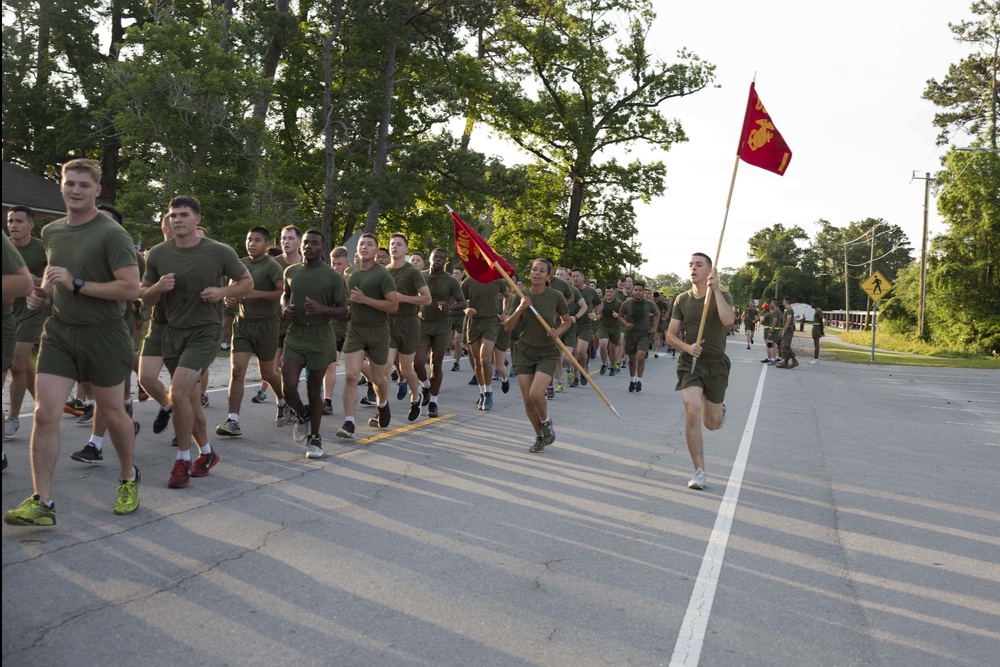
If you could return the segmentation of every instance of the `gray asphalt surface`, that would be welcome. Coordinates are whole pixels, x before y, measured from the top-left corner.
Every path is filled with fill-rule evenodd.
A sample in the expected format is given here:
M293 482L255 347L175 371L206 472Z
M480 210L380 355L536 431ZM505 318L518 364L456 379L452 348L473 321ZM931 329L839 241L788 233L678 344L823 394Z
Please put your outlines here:
M533 438L515 385L491 413L477 412L466 361L460 373L445 372L441 419L405 422L406 401L392 401L393 420L387 437L360 425L358 442L333 437L343 415L337 390L336 415L323 418L327 460L309 462L287 429L273 427L273 405L243 404L241 438L211 438L223 462L184 490L165 488L174 455L171 430L153 435L154 402L138 405L137 462L144 472L140 510L126 518L112 515L117 467L110 445L103 466L84 466L67 458L90 434L67 417L55 486L58 526L48 529L2 527L3 657L5 667L24 665L665 665L671 662L741 442L750 449L713 603L700 608L706 630L698 665L997 665L1000 636L1000 372L825 363L789 371L764 367L762 345L746 351L742 337L732 337L727 421L723 429L705 436L709 487L700 493L685 488L691 473L673 359L663 356L648 363L642 394L627 393L627 377L595 377L624 418L620 422L589 388L568 389L549 404L558 440L541 455L526 451ZM10 509L31 493L27 418L17 438L4 444L12 467L3 477L3 509ZM212 428L226 419L225 392L213 390L208 416ZM759 412L753 425L747 421L763 373ZM213 385L224 385L224 359L214 365ZM358 407L362 425L374 410Z

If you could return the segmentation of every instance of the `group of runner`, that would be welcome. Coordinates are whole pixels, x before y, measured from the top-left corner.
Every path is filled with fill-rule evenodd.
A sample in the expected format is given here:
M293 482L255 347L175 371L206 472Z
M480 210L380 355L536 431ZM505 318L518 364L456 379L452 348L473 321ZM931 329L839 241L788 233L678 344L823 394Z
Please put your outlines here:
M121 466L115 513L126 514L138 508L142 473L132 464L138 424L131 419L130 376L137 369L140 396L149 395L160 405L152 430L161 434L172 421L177 454L166 485L183 489L194 478L208 476L221 457L211 443L204 408L207 370L222 346L223 307L233 309L227 418L214 431L221 437L241 436L240 412L249 360L255 355L263 382L251 400L261 403L274 393L276 428L291 424L293 441L305 444L307 459L323 458L321 416L332 412L338 361L344 357L343 422L335 435L353 438L357 405L375 404L369 427L385 430L391 423L389 396L393 375L398 399L410 398L407 420L438 416L444 356L452 348L456 371L463 348L467 349L479 395L477 410L492 411L494 380L505 394L515 374L535 437L528 450L539 453L556 440L547 405L558 389L586 384L589 360L601 354L601 374L615 375L627 362L630 392L641 392L646 354L665 343L680 353L678 383L688 415L687 437L696 473L688 486L705 487L700 424L712 429L722 425L728 362L724 355L725 329L734 319L730 297L719 290L707 255L692 256L692 290L671 301L624 276L600 295L581 269L556 268L547 258L532 261L525 291L511 290L503 279L486 283L446 271L447 255L442 249L432 250L426 270L421 254L410 254L406 236L395 232L385 250L371 233L360 236L353 264L344 246L324 257L326 240L319 230L284 227L276 253L267 229L255 226L246 233L246 257L205 236L199 200L185 195L171 199L161 227L165 238L144 257L135 250L116 210L99 210L100 168L88 159L66 163L61 180L68 216L47 225L24 253L4 238L4 370L11 366L22 342L29 351L42 319L37 375L22 385L35 388L35 412L30 449L35 494L3 516L8 524L53 525L52 478L60 445L59 420L75 381L91 397L95 435L72 459L85 463L102 463L104 433L108 429ZM137 361L133 350L133 301L153 310ZM716 312L701 344L694 343L707 287L714 288ZM32 277L28 295L11 276L26 273ZM17 306L24 332L7 303L20 296ZM158 379L164 365L170 374L169 390ZM25 239L13 216L12 240ZM306 400L298 393L303 371L306 378ZM372 395L359 399L359 385L367 385Z
M794 336L795 316L791 297L785 297L780 304L776 298L763 304L759 311L755 301L751 300L743 310L737 312L737 324L742 320L748 351L754 343L754 336L759 324L767 350L766 356L761 362L785 369L793 369L799 365L792 343ZM811 334L813 341L813 359L809 361L809 365L819 365L820 339L825 336L824 321L824 314L817 301L812 299L813 318Z

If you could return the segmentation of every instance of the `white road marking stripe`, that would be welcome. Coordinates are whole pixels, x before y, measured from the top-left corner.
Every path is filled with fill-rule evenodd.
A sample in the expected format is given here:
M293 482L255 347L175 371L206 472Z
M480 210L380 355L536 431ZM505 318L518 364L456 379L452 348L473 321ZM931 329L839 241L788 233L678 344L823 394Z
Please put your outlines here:
M744 432L718 514L678 636L670 662L671 667L696 666L699 662L721 569L735 512L760 406L767 365L761 371L755 395Z

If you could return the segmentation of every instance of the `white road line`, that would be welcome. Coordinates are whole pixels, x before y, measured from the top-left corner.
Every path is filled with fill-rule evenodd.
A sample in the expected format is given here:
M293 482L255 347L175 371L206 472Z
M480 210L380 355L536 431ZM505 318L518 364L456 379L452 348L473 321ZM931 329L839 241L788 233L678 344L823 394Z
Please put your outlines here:
M987 423L985 424L979 424L960 422L946 421L945 424L960 425L964 425L982 428L996 429L1000 428L1000 424Z
M741 487L759 410L767 367L766 365L761 371L755 395L744 432L726 489L678 636L670 662L671 667L695 667L699 662L716 590Z
M939 406L919 405L920 408L933 409L948 410L971 411L978 413L993 414L1000 414L1000 411L980 410L967 407L955 407Z
M984 443L985 445L990 446L995 446L1000 447L1000 443Z

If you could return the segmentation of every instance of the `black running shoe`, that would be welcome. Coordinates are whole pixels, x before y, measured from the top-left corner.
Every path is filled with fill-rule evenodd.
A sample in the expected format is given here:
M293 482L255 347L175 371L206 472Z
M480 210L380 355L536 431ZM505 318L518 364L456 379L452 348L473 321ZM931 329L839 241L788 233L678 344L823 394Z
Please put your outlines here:
M425 388L422 388L421 392L422 396L421 402L421 406L425 407L429 404L430 400L430 388L429 387Z
M635 390L637 393L642 391L642 384L641 380L636 381L636 386Z
M433 401L428 404L428 411L427 416L430 418L437 418L439 415L438 410L438 406L436 402Z
M153 423L153 432L158 434L164 431L169 423L171 412L161 407Z
M501 381L501 387L502 393L507 394L510 388L510 383L509 378L506 378Z
M102 450L98 449L93 443L88 442L82 450L72 453L70 458L75 461L88 464L98 465L103 463L103 455Z
M420 416L421 410L421 406L420 401L412 401L408 413L408 421L414 421Z
M636 382L634 381L630 381L628 388L628 392L632 393L636 391Z
M468 383L469 386L473 386L478 384L478 380L477 380L476 376L473 376Z

